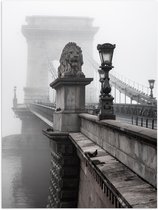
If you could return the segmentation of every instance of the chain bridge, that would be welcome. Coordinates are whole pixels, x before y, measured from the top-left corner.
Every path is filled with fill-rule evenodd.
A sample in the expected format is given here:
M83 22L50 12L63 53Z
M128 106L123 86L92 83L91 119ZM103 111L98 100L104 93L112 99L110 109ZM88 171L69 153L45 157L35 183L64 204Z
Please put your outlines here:
M98 104L100 91L100 87L98 71L99 65L93 58L93 39L99 28L92 26L93 19L89 18L69 17L55 17L31 16L26 18L27 25L22 25L22 32L27 41L28 49L28 60L26 86L24 89L24 104L19 104L16 95L16 89L14 90L13 109L16 116L22 120L22 132L27 132L29 126L33 126L28 122L35 117L47 125L48 129L43 129L43 134L50 139L51 155L51 160L52 166L50 172L51 176L47 207L79 207L83 208L90 207L117 207L133 208L156 207L156 162L157 146L156 139L157 115L156 98L152 98L147 92L141 90L122 80L112 73L110 75L110 82L114 99L114 109L116 116L116 120L104 120L98 121ZM55 64L59 59L63 48L69 42L76 42L82 49L84 65L82 70L86 77L77 80L63 78L63 79L58 78L58 71ZM49 89L49 74L51 74L51 89ZM124 94L124 102L121 101L121 94ZM54 93L53 98L50 98L49 92ZM130 103L127 103L126 97L130 98ZM120 98L117 104L116 98Z

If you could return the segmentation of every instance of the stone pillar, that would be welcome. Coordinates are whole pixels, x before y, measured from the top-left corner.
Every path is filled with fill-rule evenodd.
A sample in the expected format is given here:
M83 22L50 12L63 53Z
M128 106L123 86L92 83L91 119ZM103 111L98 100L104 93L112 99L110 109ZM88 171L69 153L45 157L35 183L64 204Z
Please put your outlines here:
M31 34L29 30L27 31L26 29L25 34L25 36L27 40L28 49L27 66L27 71L26 86L24 89L24 102L26 103L30 103L36 101L43 101L48 102L49 95L48 80L48 75L47 64L44 51L43 42L39 36L41 35L39 34L35 36L37 37L35 37Z
M53 118L54 120L54 130L57 131L71 132L75 132L79 131L80 127L80 123L79 121L78 114L81 113L85 112L85 86L89 84L94 79L90 78L85 78L85 76L82 71L83 60L81 48L76 45L76 43L71 43L70 41L64 48L61 55L60 61L60 65L58 69L58 79L57 79L49 85L56 90L56 111Z
M92 80L91 78L62 78L55 80L51 85L52 88L56 89L56 112L55 112L53 117L54 121L54 130L57 131L75 132L79 131L80 127L80 122L78 116L79 113L81 113L85 112L85 86L89 84Z
M60 60L60 65L58 69L58 79L57 79L49 85L56 90L56 110L53 116L53 130L51 129L44 130L43 133L45 135L50 139L51 151L51 162L52 164L50 172L51 177L49 191L48 203L47 207L52 208L76 208L78 200L78 192L80 168L79 159L77 153L76 148L69 138L69 132L76 132L80 130L80 122L78 114L85 112L85 86L89 84L93 79L91 78L85 78L85 77L81 69L83 63L82 52L80 48L74 43L68 43L63 50Z

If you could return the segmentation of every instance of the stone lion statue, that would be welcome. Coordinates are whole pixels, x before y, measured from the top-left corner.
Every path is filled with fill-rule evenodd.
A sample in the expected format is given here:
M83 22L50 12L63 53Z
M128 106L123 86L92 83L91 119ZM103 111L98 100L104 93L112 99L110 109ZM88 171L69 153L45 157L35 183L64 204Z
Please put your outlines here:
M59 78L70 77L85 77L82 71L83 60L82 51L80 47L75 43L73 42L69 42L64 48L61 55L60 60L60 66L58 68L58 76Z

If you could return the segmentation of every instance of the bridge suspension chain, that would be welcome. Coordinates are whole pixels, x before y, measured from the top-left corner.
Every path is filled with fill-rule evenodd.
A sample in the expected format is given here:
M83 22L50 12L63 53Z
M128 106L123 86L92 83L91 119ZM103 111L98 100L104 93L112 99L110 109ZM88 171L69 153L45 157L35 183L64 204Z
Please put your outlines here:
M54 81L57 77L57 73L55 68L53 64L51 59L50 59L48 55L48 51L47 51L45 42L43 42L44 56L45 56L48 68L48 70L51 74L53 80L54 78Z
M137 89L131 85L128 84L112 74L110 74L110 76L111 80L110 80L112 87L113 85L116 89L125 94L133 100L137 101L138 103L145 104L150 103L151 99L151 97L147 94L145 93L141 90ZM99 64L90 56L89 55L86 51L83 52L86 54L84 54L87 60L94 69L96 71L98 70ZM154 99L155 103L156 103L156 98L155 101Z

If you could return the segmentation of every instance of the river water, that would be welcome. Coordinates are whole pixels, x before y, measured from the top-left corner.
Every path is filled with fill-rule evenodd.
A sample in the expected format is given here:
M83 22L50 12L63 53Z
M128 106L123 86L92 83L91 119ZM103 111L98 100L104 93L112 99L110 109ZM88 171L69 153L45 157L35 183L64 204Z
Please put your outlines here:
M27 134L13 135L2 138L2 208L45 208L47 203L49 183L50 156L49 140L44 136L40 133L38 134Z

